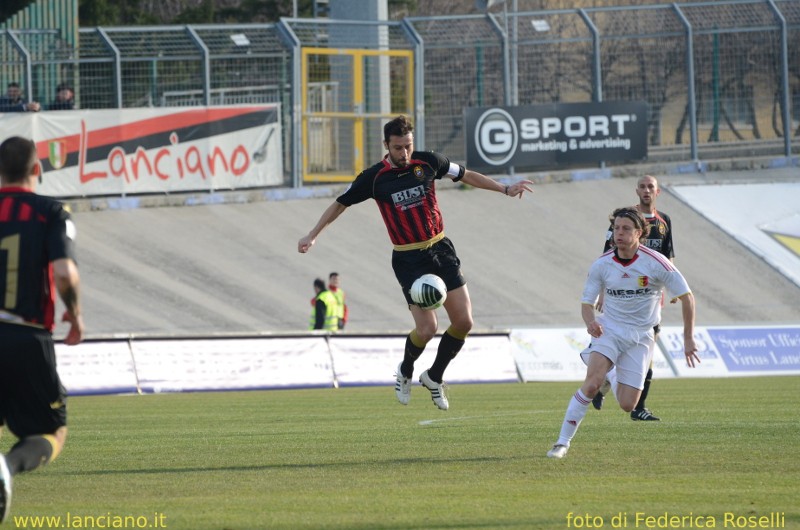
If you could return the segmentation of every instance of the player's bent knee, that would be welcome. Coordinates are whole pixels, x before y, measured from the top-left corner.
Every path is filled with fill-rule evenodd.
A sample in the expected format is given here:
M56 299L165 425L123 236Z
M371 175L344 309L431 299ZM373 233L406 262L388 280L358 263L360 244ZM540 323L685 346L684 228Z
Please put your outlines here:
M424 326L416 328L417 334L420 340L427 344L430 340L434 337L437 330L437 326Z
M582 391L587 397L591 398L595 396L602 386L605 380L605 374L594 371L588 374L582 386Z
M584 384L581 389L582 391L587 397L592 398L597 394L600 388L601 384L596 382L592 380L587 380Z
M451 327L464 337L472 330L474 322L470 316L465 316L467 317L457 318L451 321Z

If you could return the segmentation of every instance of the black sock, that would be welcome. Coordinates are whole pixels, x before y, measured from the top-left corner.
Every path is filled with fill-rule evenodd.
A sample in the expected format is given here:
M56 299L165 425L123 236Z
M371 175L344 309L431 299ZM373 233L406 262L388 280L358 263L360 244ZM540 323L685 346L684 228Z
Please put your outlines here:
M440 384L443 380L443 374L452 359L459 353L465 342L464 340L456 338L450 334L448 329L443 335L439 344L436 357L432 366L428 371L429 378Z
M50 459L53 453L53 447L50 441L42 436L36 435L25 438L16 443L5 457L12 476L22 472L31 471L47 463Z
M652 379L653 375L652 367L650 368L647 373L644 383L643 389L638 402L634 410L645 410L645 402L648 394Z
M403 376L410 377L413 375L414 363L421 355L425 348L424 344L422 347L416 345L412 339L412 335L416 335L413 330L407 337L405 345L404 356L400 369Z

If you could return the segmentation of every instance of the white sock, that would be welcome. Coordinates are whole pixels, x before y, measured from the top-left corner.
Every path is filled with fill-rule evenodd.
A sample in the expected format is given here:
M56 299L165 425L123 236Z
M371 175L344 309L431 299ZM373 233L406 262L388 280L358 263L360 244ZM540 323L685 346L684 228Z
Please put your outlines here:
M581 422L585 416L591 400L584 395L579 388L571 399L567 408L557 444L569 447L572 439L574 437Z
M616 399L617 396L618 384L617 378L617 374L615 366L607 373L606 377L611 385L611 390Z

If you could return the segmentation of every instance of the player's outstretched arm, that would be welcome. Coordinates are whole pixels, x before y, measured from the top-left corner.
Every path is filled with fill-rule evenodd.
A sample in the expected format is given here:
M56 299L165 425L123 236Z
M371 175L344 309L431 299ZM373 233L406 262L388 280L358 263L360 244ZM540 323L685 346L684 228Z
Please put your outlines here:
M697 353L697 347L694 338L695 308L695 300L693 294L690 292L679 297L682 304L682 312L684 327L684 350L688 367L695 367L697 363L701 363Z
M305 236L298 241L298 252L303 253L307 253L314 244L319 234L330 224L336 220L347 207L335 200L323 213L314 228Z
M75 262L69 258L64 258L53 261L53 269L54 281L60 297L66 306L66 310L63 316L62 320L70 323L70 328L64 340L64 344L73 345L77 344L82 341L84 330L84 326L81 314L79 296L80 276Z
M520 199L525 191L532 192L532 188L533 182L526 180L521 180L511 185L506 186L478 172L467 169L461 181L477 188L500 192L512 197L518 196Z

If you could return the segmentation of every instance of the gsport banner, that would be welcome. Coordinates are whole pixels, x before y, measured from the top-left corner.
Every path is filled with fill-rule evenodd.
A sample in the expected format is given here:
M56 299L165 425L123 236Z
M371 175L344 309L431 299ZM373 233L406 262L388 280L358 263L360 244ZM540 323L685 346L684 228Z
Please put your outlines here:
M543 105L469 108L465 112L467 167L491 167L561 165L592 162L634 160L647 157L647 104L643 101L616 101L593 103L558 103Z

